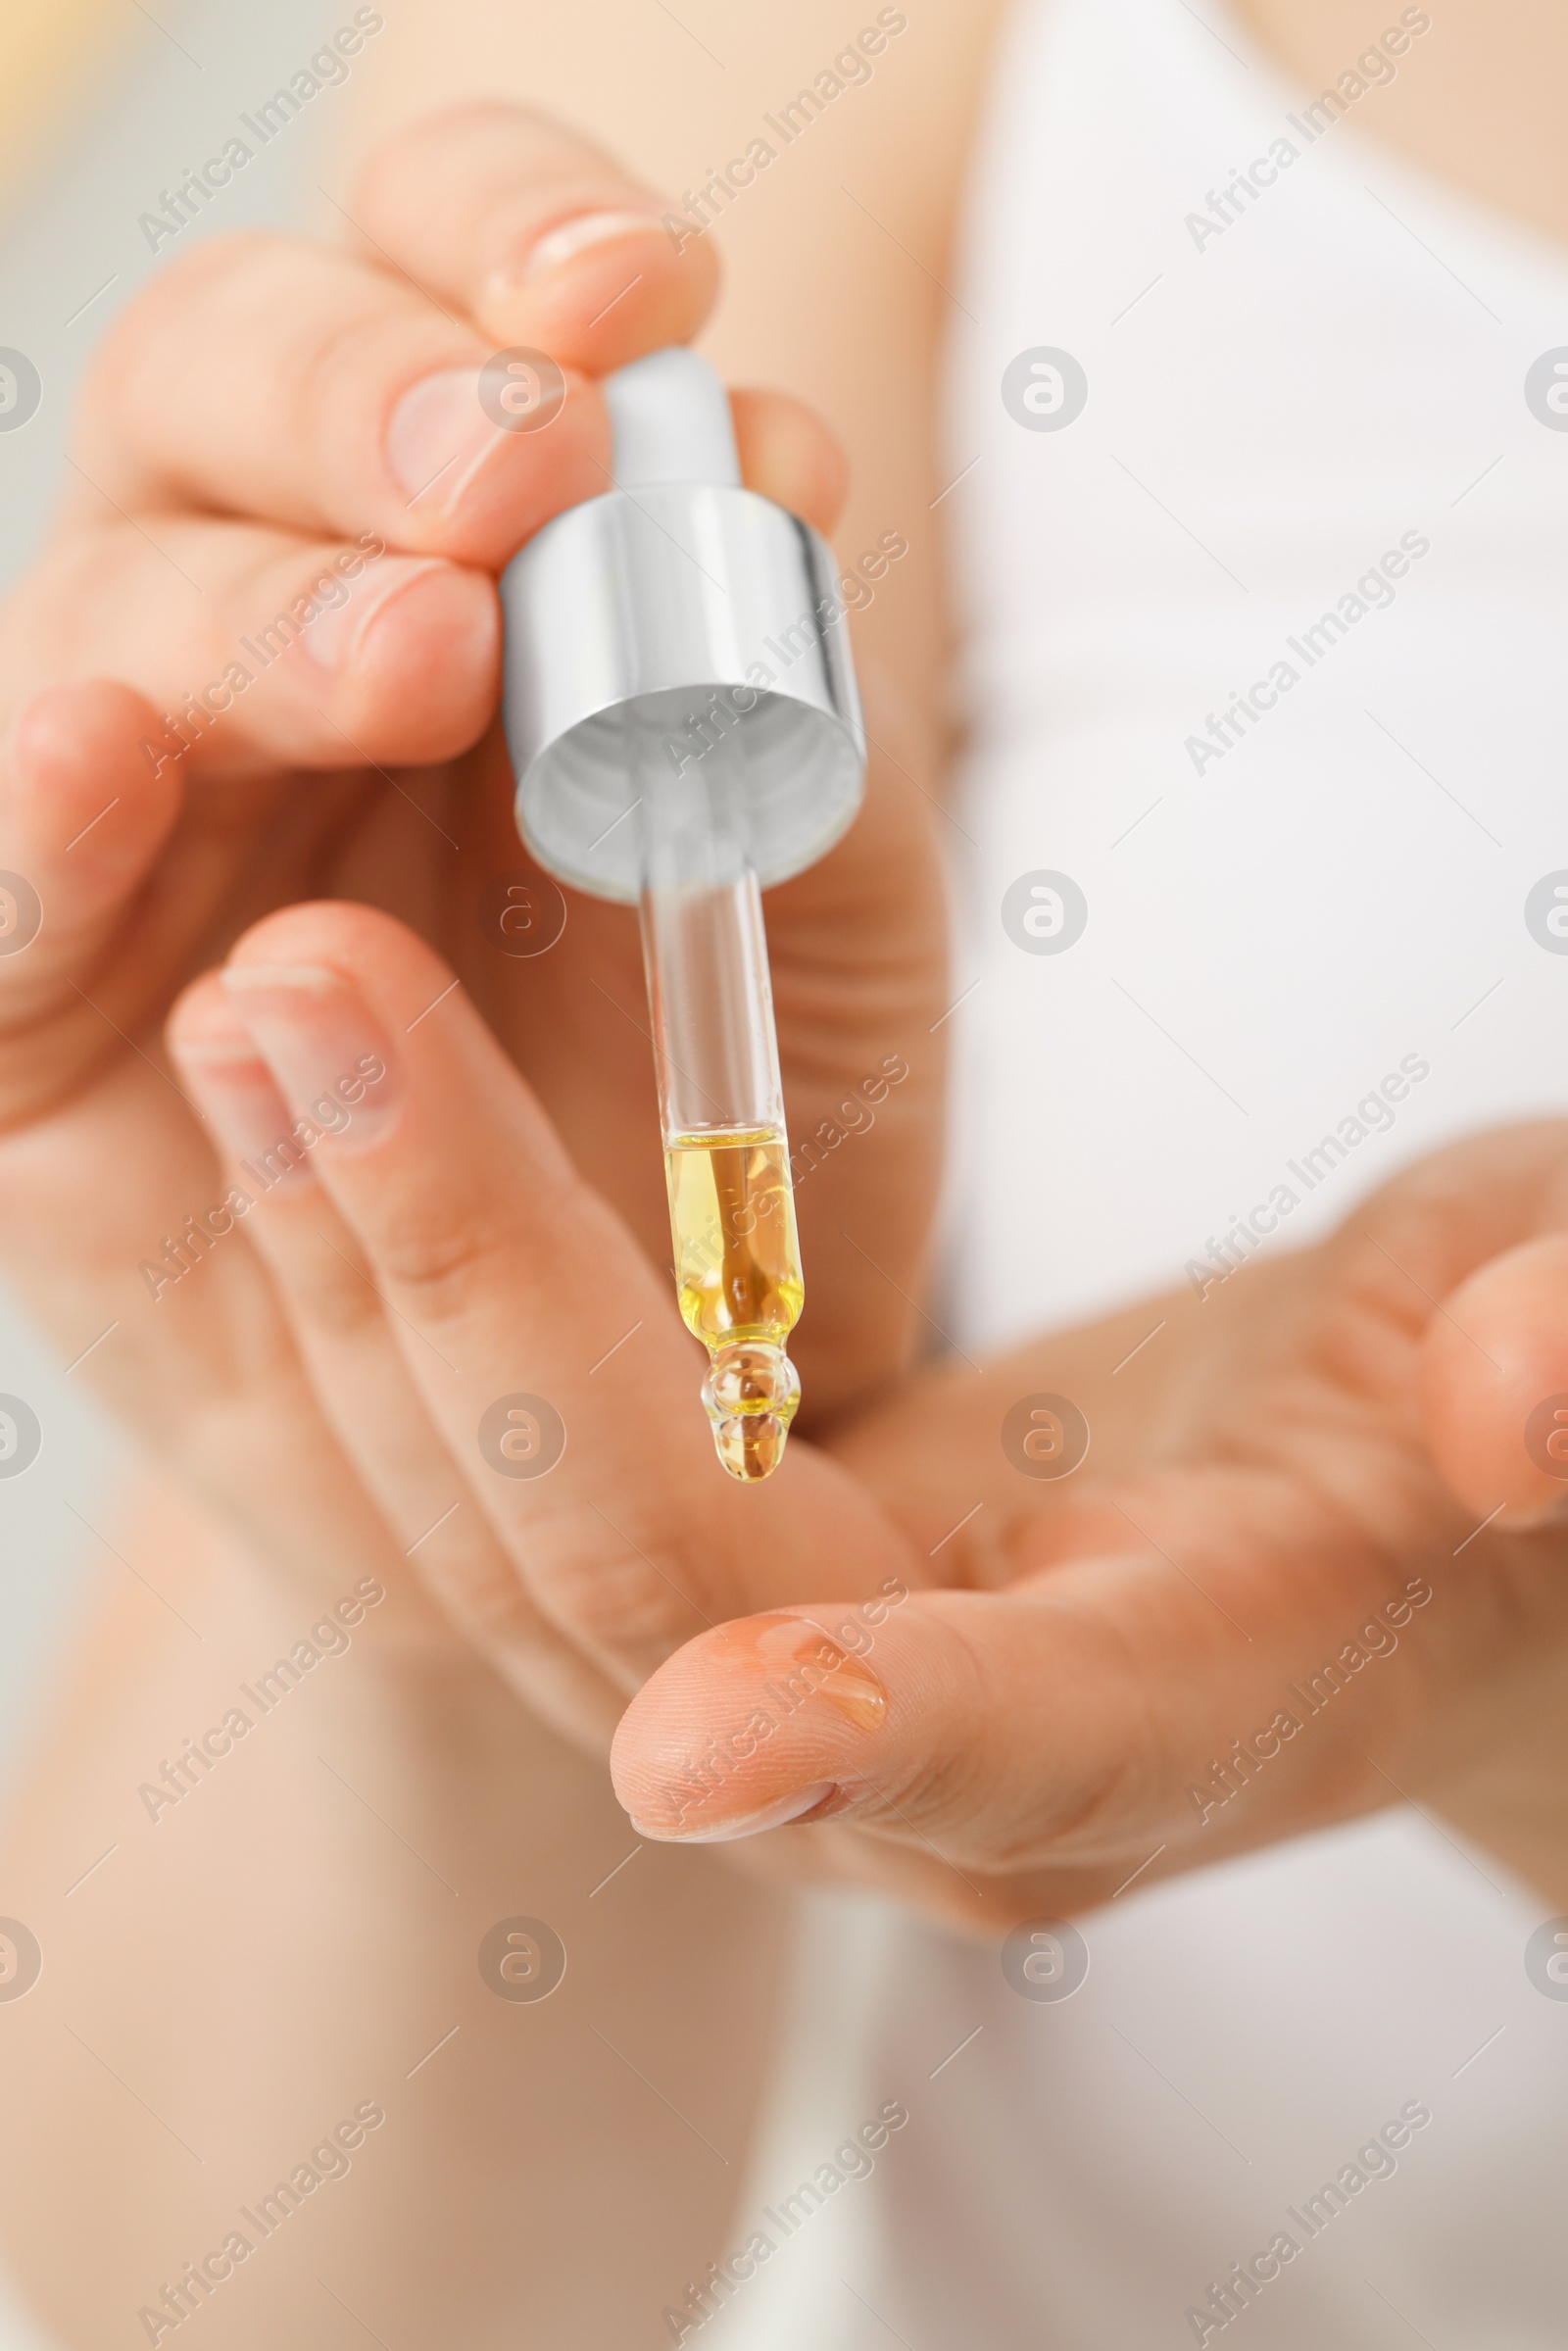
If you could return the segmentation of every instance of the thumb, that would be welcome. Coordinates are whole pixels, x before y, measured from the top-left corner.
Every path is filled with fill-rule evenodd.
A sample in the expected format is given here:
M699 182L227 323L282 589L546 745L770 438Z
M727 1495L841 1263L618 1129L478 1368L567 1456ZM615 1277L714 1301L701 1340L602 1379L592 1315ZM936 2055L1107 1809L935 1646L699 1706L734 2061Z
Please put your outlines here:
M1433 1460L1450 1490L1479 1516L1506 1511L1506 1527L1514 1532L1556 1515L1568 1501L1568 1234L1538 1237L1489 1261L1453 1292L1430 1325L1423 1347L1422 1397L1426 1434Z
M920 1846L945 1837L980 1870L1017 1869L1049 1849L1061 1858L1064 1838L1100 1853L1142 1815L1151 1776L1137 1767L1141 1742L1161 1747L1181 1735L1156 1723L1150 1691L1121 1644L1091 1617L1063 1607L1048 1591L1014 1587L1002 1593L922 1592L848 1609L843 1603L731 1620L694 1641L662 1665L633 1699L616 1732L611 1763L616 1791L640 1834L656 1839L715 1843L806 1818L843 1820ZM1119 1582L1118 1563L1100 1562L1097 1576ZM1148 1568L1127 1563L1147 1595Z

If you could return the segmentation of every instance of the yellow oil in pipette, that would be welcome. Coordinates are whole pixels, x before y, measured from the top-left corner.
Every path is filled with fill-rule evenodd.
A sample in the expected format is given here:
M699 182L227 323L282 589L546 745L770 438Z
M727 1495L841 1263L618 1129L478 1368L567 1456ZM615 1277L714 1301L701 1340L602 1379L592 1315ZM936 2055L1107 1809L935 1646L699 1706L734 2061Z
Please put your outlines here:
M800 1315L804 1294L785 1137L770 1129L755 1129L677 1137L665 1153L679 1305L688 1328L711 1349L738 1341L784 1343Z
M680 1312L688 1327L710 1349L710 1367L702 1391L721 1460L731 1475L749 1482L767 1477L778 1464L801 1395L798 1378L784 1346L802 1311L805 1297L785 1135L778 1128L762 1127L675 1135L664 1151Z

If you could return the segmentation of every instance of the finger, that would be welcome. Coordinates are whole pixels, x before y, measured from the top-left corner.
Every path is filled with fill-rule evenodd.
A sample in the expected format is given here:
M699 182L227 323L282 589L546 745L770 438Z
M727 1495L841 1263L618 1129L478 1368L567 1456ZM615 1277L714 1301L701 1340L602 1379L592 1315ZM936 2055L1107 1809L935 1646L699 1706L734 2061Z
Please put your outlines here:
M110 333L84 392L77 508L87 508L95 491L131 512L181 507L263 517L317 534L378 532L392 546L497 567L550 515L605 487L611 436L602 399L575 372L560 378L561 401L534 430L501 425L480 399L481 371L493 347L470 325L442 312L402 278L326 250L270 236L211 241L157 276Z
M1074 1623L1053 1593L918 1593L859 1641L833 1608L778 1612L716 1627L671 1658L634 1697L616 1733L611 1759L616 1790L640 1836L680 1842L725 1841L811 1816L872 1828L900 1842L928 1839L983 1870L1016 1869L1091 1820L1107 1842L1127 1834L1127 1819L1113 1820L1115 1789L1150 1750L1147 1731L1122 1745L1117 1768L1107 1750L1126 1740L1140 1713L1126 1666L1110 1641Z
M271 916L243 939L225 975L240 1013L293 1109L303 1110L363 1055L387 1069L387 1091L373 1117L318 1143L316 1169L364 1248L410 1369L455 1457L469 1466L483 1506L548 1614L628 1686L704 1622L806 1585L857 1591L904 1546L845 1475L803 1446L767 1488L742 1491L722 1474L697 1396L702 1359L680 1323L667 1280L647 1263L618 1220L578 1178L539 1107L438 958L397 924L365 908L314 906ZM514 1475L485 1417L525 1398L539 1465Z
M1432 1457L1451 1490L1481 1518L1493 1518L1500 1531L1516 1531L1561 1515L1568 1504L1568 1235L1557 1232L1532 1240L1491 1260L1458 1288L1433 1317L1424 1340L1422 1373L1425 1421Z
M84 976L145 880L178 812L178 778L153 774L140 746L155 717L145 701L126 687L103 679L36 692L17 711L0 754L0 1027L10 1034L57 998L70 975ZM31 1092L35 1072L12 1066L7 1078Z
M595 1724L607 1739L620 1706L615 1692L540 1615L510 1559L466 1492L466 1480L438 1434L391 1336L389 1319L358 1243L314 1175L309 1124L294 1120L216 972L193 983L170 1015L169 1043L177 1065L228 1166L248 1238L270 1268L326 1419L424 1586L456 1624L556 1726L579 1740ZM349 1069L317 1110L345 1133L373 1102L374 1087Z
M446 1629L412 1579L318 1411L268 1278L224 1203L224 1187L208 1144L174 1083L153 1058L98 1023L118 1057L88 1086L70 1087L50 1117L18 1126L0 1138L0 1249L8 1276L80 1387L87 1384L193 1497L238 1537L250 1558L266 1558L324 1605L367 1570L381 1576L409 1641L425 1657ZM155 1571L146 1586L149 1610L179 1617Z
M805 519L825 535L831 534L843 510L849 487L848 461L840 443L814 412L787 395L765 390L739 389L731 393L731 406L742 474L748 486Z
M917 1592L862 1637L841 1609L812 1607L717 1627L672 1657L632 1700L612 1749L615 1788L642 1835L680 1841L719 1841L786 1821L828 1820L991 1876L1042 1869L1076 1875L1079 1896L1105 1899L1134 1872L1155 1876L1388 1801L1391 1784L1364 1753L1372 1737L1398 1775L1414 1678L1437 1670L1418 1609L1435 1596L1428 1581L1400 1586L1380 1548L1306 1491L1203 1471L1125 1490L1131 1514L1161 1547L1144 1556L1083 1556L995 1592ZM1348 1687L1375 1655L1377 1672Z
M559 122L512 103L475 102L429 114L377 148L362 173L350 207L368 254L391 263L451 307L477 319L497 345L538 347L564 367L598 375L668 344L689 341L707 318L716 292L718 268L710 239L665 227L667 201L631 178L619 165Z
M187 761L186 772L229 779L287 763L316 767L434 762L466 750L489 722L496 703L501 619L493 583L486 573L431 556L397 555L372 531L350 542L303 542L292 533L251 524L162 514L135 525L107 509L104 529L66 535L43 561L6 625L5 671L20 680L111 672L132 680L158 709L158 722L141 728L153 762ZM838 469L830 438L808 414L782 400L766 403L749 432L747 459L754 485L810 519L830 520Z
M124 686L101 679L34 694L15 714L0 759L0 1133L55 1108L120 1053L151 1004L170 988L173 963L201 910L177 906L161 921L157 874L182 801L177 774L154 772L141 748L154 719L148 704Z
M289 533L236 523L160 516L147 531L117 520L111 531L69 535L44 563L8 633L8 670L36 677L106 671L131 679L157 708L157 721L141 730L147 765L228 779L270 770L282 763L320 767L423 763L457 756L485 729L496 701L501 622L493 582L481 572L429 557L396 556L371 532L355 542L303 544Z

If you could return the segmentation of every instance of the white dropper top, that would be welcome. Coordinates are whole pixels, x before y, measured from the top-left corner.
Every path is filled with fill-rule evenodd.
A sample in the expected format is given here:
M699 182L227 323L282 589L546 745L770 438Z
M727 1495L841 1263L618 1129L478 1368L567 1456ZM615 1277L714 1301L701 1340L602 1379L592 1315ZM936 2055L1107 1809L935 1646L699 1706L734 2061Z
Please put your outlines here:
M614 487L629 492L661 485L706 483L739 488L742 479L728 396L721 379L706 361L685 347L672 346L630 364L605 378L602 387L612 423Z

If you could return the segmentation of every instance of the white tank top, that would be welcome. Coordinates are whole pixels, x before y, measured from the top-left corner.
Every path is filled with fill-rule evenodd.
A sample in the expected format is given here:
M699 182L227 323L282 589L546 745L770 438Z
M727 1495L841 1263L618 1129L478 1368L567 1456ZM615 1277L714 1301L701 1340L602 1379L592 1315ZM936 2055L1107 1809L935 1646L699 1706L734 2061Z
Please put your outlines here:
M1109 1307L1142 1292L1324 1232L1401 1163L1470 1127L1565 1105L1568 964L1545 921L1568 846L1561 769L1568 608L1568 443L1548 353L1568 341L1568 255L1424 177L1376 144L1381 78L1443 38L1440 17L1390 8L1405 51L1357 68L1314 116L1215 0L1023 0L997 58L953 319L948 455L969 743L953 835L961 889L946 1327L971 1351ZM1568 2159L1568 2005L1535 1988L1524 1953L1548 1905L1412 1813L1398 1812L1122 1897L1082 1922L1090 1973L1067 2000L1019 1997L996 1958L873 1905L817 1900L804 1933L795 2029L736 2232L775 2239L708 2337L754 2351L1147 2351L1243 2331L1251 2351L1432 2344L1541 2351L1563 2340L1560 2194ZM853 2134L890 2101L908 2111L863 2177ZM1209 2289L1256 2262L1226 2325Z

